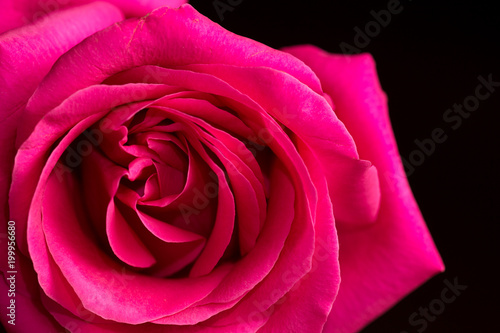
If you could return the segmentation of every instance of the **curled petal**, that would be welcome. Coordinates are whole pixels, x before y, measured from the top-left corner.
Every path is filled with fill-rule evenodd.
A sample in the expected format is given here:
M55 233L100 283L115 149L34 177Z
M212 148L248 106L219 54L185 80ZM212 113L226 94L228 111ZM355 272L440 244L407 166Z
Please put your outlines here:
M340 259L342 283L339 293L326 326L327 330L333 332L350 332L358 330L392 306L411 291L438 272L443 271L444 267L410 189L397 149L388 114L386 97L380 88L373 59L366 54L352 56L340 55L331 55L312 46L299 46L285 49L302 60L316 72L321 81L325 91L331 96L337 108L336 112L355 139L361 157L368 159L375 165L379 174L381 194L380 210L376 222L371 227L356 231L339 233L339 240L341 244Z
M16 149L16 133L24 106L31 95L57 59L64 53L85 38L113 23L122 20L123 16L117 8L109 4L103 3L93 3L78 8L66 10L49 15L42 21L13 30L0 35L0 109L0 138L2 145L0 152L0 217L7 219L8 212L6 205ZM0 25L8 21L8 11L4 7L0 12Z

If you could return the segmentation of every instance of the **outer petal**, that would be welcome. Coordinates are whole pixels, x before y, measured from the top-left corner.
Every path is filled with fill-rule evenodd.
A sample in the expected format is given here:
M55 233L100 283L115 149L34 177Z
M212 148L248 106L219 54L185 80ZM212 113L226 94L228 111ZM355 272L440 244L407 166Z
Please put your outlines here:
M94 0L38 0L7 0L2 2L2 10L0 13L0 33L12 29L19 27L43 18L50 13L72 6L76 6L96 1ZM187 2L186 0L106 0L117 7L128 17L138 17L143 16L155 9L164 6L177 7Z
M229 32L202 15L188 5L184 5L177 9L160 8L140 20L127 20L95 34L62 56L49 73L33 95L24 114L28 121L23 125L21 141L27 137L43 114L58 105L65 99L76 91L91 85L100 83L112 75L131 68L151 64L163 67L170 67L201 63L224 63L232 65L263 66L274 68L292 75L315 91L320 93L320 84L313 72L294 57L254 41ZM106 49L101 48L102 43L107 45ZM66 82L63 87L60 82Z
M359 330L433 275L443 270L444 267L413 196L404 172L390 124L385 95L380 88L373 59L365 54L356 56L330 55L312 46L297 46L285 50L302 60L314 70L320 79L325 92L331 96L337 108L336 112L354 138L361 158L370 160L377 168L380 176L381 196L381 206L377 221L368 229L339 233L341 274L342 281L339 293L325 328L325 332L351 332Z
M118 9L106 3L94 3L88 5L55 13L44 20L34 24L10 31L0 36L0 139L3 147L0 151L0 214L2 219L7 219L6 201L15 152L15 137L21 112L30 96L55 62L62 54L88 36L123 18Z

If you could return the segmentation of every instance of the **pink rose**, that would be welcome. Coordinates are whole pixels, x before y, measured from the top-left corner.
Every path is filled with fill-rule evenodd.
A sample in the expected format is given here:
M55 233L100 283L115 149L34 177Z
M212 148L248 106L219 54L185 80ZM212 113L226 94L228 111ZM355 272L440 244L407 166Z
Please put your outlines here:
M9 261L2 261L1 307L9 312L1 317L4 327L13 332L92 332L351 332L359 330L443 267L405 178L389 122L384 94L378 82L373 61L369 55L350 56L330 55L310 46L299 46L280 51L230 33L186 5L176 9L162 7L140 19L122 20L145 10L129 1L121 10L112 4L99 2L59 9L36 22L0 34L1 130L2 140L0 185L4 233L1 246L12 252Z

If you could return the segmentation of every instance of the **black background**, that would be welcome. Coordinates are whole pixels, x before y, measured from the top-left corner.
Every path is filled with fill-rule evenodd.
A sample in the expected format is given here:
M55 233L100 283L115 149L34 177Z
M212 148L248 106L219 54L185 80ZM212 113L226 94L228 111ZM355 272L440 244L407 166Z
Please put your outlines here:
M392 15L391 22L361 50L374 55L381 83L389 98L390 115L401 155L407 159L417 147L414 141L429 138L433 129L442 128L448 136L446 141L436 145L435 151L409 176L411 186L446 266L446 272L436 276L362 331L363 333L382 332L415 332L422 327L409 324L409 316L421 307L427 307L432 300L439 299L446 279L467 285L467 289L421 332L500 332L499 326L500 315L497 266L499 262L498 230L499 216L498 141L498 114L500 110L500 87L487 99L454 131L443 119L443 113L455 103L462 104L467 96L474 95L479 75L486 77L492 73L493 81L500 82L500 12L493 2L475 1L442 1L402 0L403 11L396 15ZM369 12L386 9L389 1L310 1L220 0L220 2L237 4L220 19L211 0L189 2L200 12L231 31L257 40L275 48L304 43L314 44L328 51L340 53L339 43L344 42L354 46L355 26L363 30L366 24L374 19Z

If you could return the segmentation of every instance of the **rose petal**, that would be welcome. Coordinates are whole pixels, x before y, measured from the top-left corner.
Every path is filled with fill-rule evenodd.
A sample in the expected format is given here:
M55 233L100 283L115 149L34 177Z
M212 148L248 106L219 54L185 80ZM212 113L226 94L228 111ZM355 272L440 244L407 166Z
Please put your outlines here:
M271 115L298 135L305 138L310 145L317 146L325 146L324 142L320 144L315 143L321 140L330 142L331 152L351 157L357 157L354 143L343 123L338 120L335 114L325 99L291 75L282 72L271 68L261 67L241 67L224 64L198 64L194 65L181 66L180 68L196 72L210 74L227 83L235 90L242 92L258 104Z
M255 303L260 302L267 304L278 300L305 272L299 271L294 266L294 272L290 271L293 262L301 262L309 255L308 251L300 250L300 244L307 243L312 235L312 225L307 217L302 219L298 218L304 211L295 212L297 203L295 198L296 194L291 181L281 166L274 168L269 202L268 219L254 249L236 263L233 269L219 286L212 294L202 301L197 303L195 307L191 307L179 313L156 321L160 323L176 323L180 321L184 323L196 323L201 319L209 321L203 323L204 330L211 332L220 332L237 331L236 327L244 331L247 320L247 315L255 313ZM302 222L297 228L302 228L300 233L290 236L294 239L288 242L287 251L282 252L285 241L289 234L294 218ZM280 277L281 272L275 267L277 259L280 260L280 265L286 266L287 276ZM244 302L234 303L241 299L246 294ZM276 269L269 278L269 271ZM229 308L228 313L219 312ZM235 325L233 329L225 325ZM280 252L284 253L279 259ZM295 254L294 250L299 250Z
M146 214L142 213L136 206L138 196L136 192L129 189L121 188L117 195L118 200L116 204L126 217L127 222L133 229L136 234L156 257L156 265L143 271L144 274L163 278L178 272L194 261L199 255L203 249L206 241L205 237L186 231L182 233L183 230L169 224L171 220L162 216L165 220L159 221ZM173 232L176 234L163 234L158 237L158 228L152 231L150 228L155 219L158 225L166 225L160 230L164 232ZM174 236L181 236L185 237L183 242ZM169 242L165 240L174 238L174 242Z
M178 194L183 189L185 182L185 176L183 172L175 168L168 165L164 165L160 163L155 163L155 167L157 171L159 188L160 190L160 197L166 197ZM157 152L162 156L167 157L169 156L163 152L165 151L159 147L157 148L161 149Z
M147 229L153 234L160 239L165 242L174 243L181 243L199 241L204 239L202 236L174 226L170 224L163 221L158 220L138 210L138 214Z
M213 325L240 325L246 311L254 311L254 302L262 299L271 302L276 301L287 292L300 277L307 272L308 251L311 247L304 246L310 234L305 231L312 227L312 217L303 209L308 205L304 202L311 201L311 205L315 205L315 193L309 193L307 171L304 176L305 169L301 159L296 160L296 152L288 138L275 123L269 122L266 127L277 135L270 145L277 155L285 160L289 170L293 175L294 182L300 197L295 204L302 208L295 213L300 216L297 228L301 230L298 237L303 237L300 241L296 239L289 242L283 253L287 254L281 263L286 271L292 264L288 260L304 263L303 267L298 271L290 272L283 282L279 276L279 270L275 263L276 257L282 247L279 240L288 234L286 225L282 219L274 218L271 212L268 219L253 250L236 263L233 270L212 294L202 301L197 303L197 307L207 310L206 315L210 314L212 309L203 306L212 302L230 302L251 290L261 290L256 294L252 291L251 295L256 295L248 298L242 303L237 304L232 308L237 310L239 315L232 315L227 317L223 314L217 315L206 324ZM285 184L278 185L280 196L286 201L282 194L287 193ZM271 277L266 278L267 283L260 282L268 273L273 266L276 270ZM277 208L280 215L289 210L279 206ZM168 316L160 322L169 323ZM254 287L260 281L259 287ZM261 325L262 321L254 324ZM275 179L281 179L279 175ZM273 211L269 206L269 212Z
M128 223L127 220L112 201L108 207L108 213L106 218L107 222L107 232L109 241L112 249L117 256L126 263L132 266L142 268L149 267L157 261L135 232Z
M269 274L240 301L229 310L231 315L227 316L224 312L209 319L206 323L212 326L224 326L227 331L255 331L266 323L271 313L266 311L268 307L277 302L297 283L308 273L311 268L312 257L314 250L314 242L313 217L310 213L308 204L304 195L297 183L287 174L290 170L278 161L272 166L271 181L271 196L269 206L268 220L254 250L250 252L248 256L260 254L262 259L266 255L259 253L262 247L259 241L272 243L276 240L268 240L267 237L276 237L278 233L268 234L269 229L266 227L276 228L275 224L282 220L283 216L294 219L289 233L283 246L279 257ZM241 274L236 263L234 271ZM316 205L313 199L312 205ZM219 288L224 287L223 283ZM289 207L293 204L293 208ZM258 260L255 264L259 264Z
M21 138L22 145L17 152L16 163L13 172L9 201L11 219L17 222L16 228L19 233L17 240L20 250L27 253L26 243L24 242L26 231L26 223L29 209L33 194L38 183L40 174L46 160L47 151L64 133L73 128L78 128L79 132L73 131L74 135L61 150L60 154L79 135L86 129L116 106L134 101L133 96L129 93L135 89L141 89L146 96L153 99L161 96L168 92L168 87L163 87L159 85L142 85L111 86L97 86L89 87L77 93L55 109L48 113L31 133L22 133L18 130L18 138L30 136L27 140ZM75 126L80 121L90 116L93 122L85 122L85 125ZM58 168L57 173L62 174L72 171L65 168Z
M86 308L105 318L131 324L146 322L175 312L184 309L194 302L202 298L216 286L227 272L227 267L220 267L207 277L174 280L153 278L126 271L127 278L110 288L109 281L116 279L115 274L122 267L108 258L86 235L88 227L81 221L85 216L78 202L73 202L66 192L72 189L77 191L75 181L66 175L64 183L59 182L53 173L49 178L45 189L42 210L44 216L37 215L43 225L46 242L51 253L67 280L72 286ZM65 210L61 210L56 202L60 203L62 207L69 207ZM32 223L39 223L34 215Z
M329 155L324 151L317 153L317 158L321 163L327 180L337 226L339 231L346 230L353 230L357 228L365 228L376 221L380 206L381 194L379 176L377 168L368 160L353 159L335 155Z
M327 177L335 214L338 220L352 226L363 225L374 221L378 212L380 200L379 180L376 168L367 161L360 161L353 141L342 122L338 120L336 116L323 96L315 93L296 79L282 72L266 68L244 68L233 66L217 64L203 65L198 64L181 67L193 71L211 74L228 83L237 90L242 91L266 110L314 149ZM253 84L258 80L259 84ZM283 104L286 108L282 109Z
M127 17L140 17L148 14L155 9L166 6L176 8L188 2L187 0L106 0L121 9ZM87 0L73 0L74 3L89 1Z
M219 158L227 171L233 190L236 203L238 218L238 227L239 242L241 255L245 255L252 249L255 244L256 240L259 235L260 229L264 222L266 209L264 193L261 187L250 182L234 163L234 161L239 161L231 153L229 149L219 142L207 138L207 140L212 141L209 147ZM243 170L243 164L238 164Z
M0 81L2 85L0 92L0 106L4 115L10 115L26 102L57 59L75 45L79 43L85 38L110 25L123 19L123 17L117 8L109 4L101 2L96 2L76 8L69 9L52 14L42 21L7 32L0 37L0 54L2 58Z
M0 210L0 216L8 218L7 198L16 148L15 143L16 132L23 108L36 87L60 55L88 36L115 22L122 20L122 15L118 9L111 5L103 3L93 3L82 7L63 11L50 15L43 21L14 30L0 35L0 92L0 138L3 147L0 151ZM4 21L4 10L2 9L0 16L0 22Z
M177 9L162 7L140 20L127 20L93 35L65 54L57 63L39 86L30 101L25 115L27 119L35 112L45 112L55 107L70 95L83 88L101 82L110 76L124 70L147 64L155 64L166 67L196 63L226 63L236 65L249 65L268 66L290 74L311 87L316 92L322 91L317 78L310 70L294 57L273 49L254 41L231 33L197 12L190 5L184 5ZM26 131L30 131L32 124L26 124ZM104 43L109 47L95 47ZM66 82L63 87L60 82Z
M38 275L38 283L40 287L47 295L55 300L73 313L78 313L77 304L79 304L78 297L71 286L63 277L58 267L49 253L46 244L44 234L41 223L30 224L28 220L27 225L20 224L26 232L27 244L30 250L30 258L33 263L33 267ZM47 165L50 171L56 164L63 151L71 141L75 139L82 130L97 120L90 117L75 125L61 142L58 148L53 151L55 152L47 161ZM31 216L40 216L40 199L36 197L32 200L27 220ZM55 177L59 181L63 180L63 175L68 176L71 172L58 173L57 168L54 172ZM23 198L12 196L12 200L20 200ZM33 163L27 163L27 165L33 166ZM41 176L42 183L44 181L43 176Z
M253 133L242 120L229 112L220 108L220 106L212 104L217 101L210 101L214 96L207 94L206 99L181 98L171 99L162 99L157 104L161 103L161 105L175 109L204 120L213 126L222 130L230 134L235 134L245 138L250 137ZM259 168L250 163L249 165L257 174Z
M127 173L126 169L116 165L106 159L98 151L94 150L83 159L81 176L84 189L84 193L90 195L89 199L84 200L91 204L86 207L92 212L87 216L95 218L92 222L100 232L105 224L106 237L101 238L105 243L109 242L110 248L121 260L130 265L136 267L148 267L154 264L155 260L154 257L133 231L125 220L119 209L117 209L113 199L116 194L121 178ZM104 215L102 207L107 206L106 212ZM88 190L88 186L97 191ZM96 214L96 211L100 212L101 215ZM100 198L91 199L96 196Z
M190 272L190 276L201 276L209 273L219 261L229 243L233 231L235 211L234 197L230 189L225 176L221 168L214 163L208 155L205 150L195 137L189 140L196 151L203 159L216 175L218 182L218 198L217 213L214 226L205 247L193 266Z
M157 265L149 272L153 274L169 275L176 272L188 264L199 254L204 243L203 237L175 227L165 222L160 222L136 209L139 196L135 191L131 190L125 192L123 188L118 186L123 176L127 174L126 170L108 160L97 151L93 152L82 160L82 181L85 189L84 193L91 197L86 201L90 203L89 208L92 221L99 233L104 244L110 244L110 248L123 262L135 267L150 267L155 261L153 255L157 257ZM131 162L129 169L133 175L128 177L133 180L138 176L139 168L154 164L149 160L139 158ZM130 209L126 211L118 208L117 203L114 199L115 194L118 199L127 204ZM133 215L139 215L144 225L134 223L138 216L129 216L125 219L123 214L130 211L134 211ZM178 243L193 243L177 245L165 243L164 241ZM107 218L104 208L107 204ZM95 188L97 184L101 188ZM107 194L103 197L103 192ZM146 196L148 191L146 187Z
M0 15L0 33L42 19L46 19L52 12L64 10L68 7L81 5L94 1L90 0L64 0L44 1L22 0L5 0ZM163 6L176 7L188 2L184 0L107 0L106 2L110 3L117 7L128 17L139 17L145 15L155 9Z
M389 121L386 98L380 87L372 57L366 54L356 56L332 55L311 46L301 46L285 49L307 63L318 75L326 92L331 96L337 107L336 112L352 134L358 146L361 157L369 159L377 168L380 176L381 198L381 208L376 223L370 228L356 232L339 233L339 240L342 245L340 255L342 283L338 296L325 329L330 332L350 332L358 330L392 306L411 291L438 272L443 271L444 267L416 203L406 178Z
M198 125L193 127L202 142L219 158L228 174L234 194L238 216L239 236L241 255L245 255L254 245L265 219L266 204L265 201L265 194L261 184L247 165L257 165L255 158L241 142L231 137L226 133L212 127L202 120L187 115L183 115L173 109L161 108L166 112L171 114L174 118L180 116L185 120L189 120ZM244 159L243 161L232 151L239 153Z
M306 163L318 193L318 199L315 229L315 243L311 271L306 274L296 286L274 305L258 310L270 313L270 318L258 332L279 332L283 331L312 332L320 332L327 320L340 285L340 272L338 260L338 254L339 248L332 207L329 196L326 178L321 167L316 163L317 157L302 141L299 145L299 150Z

